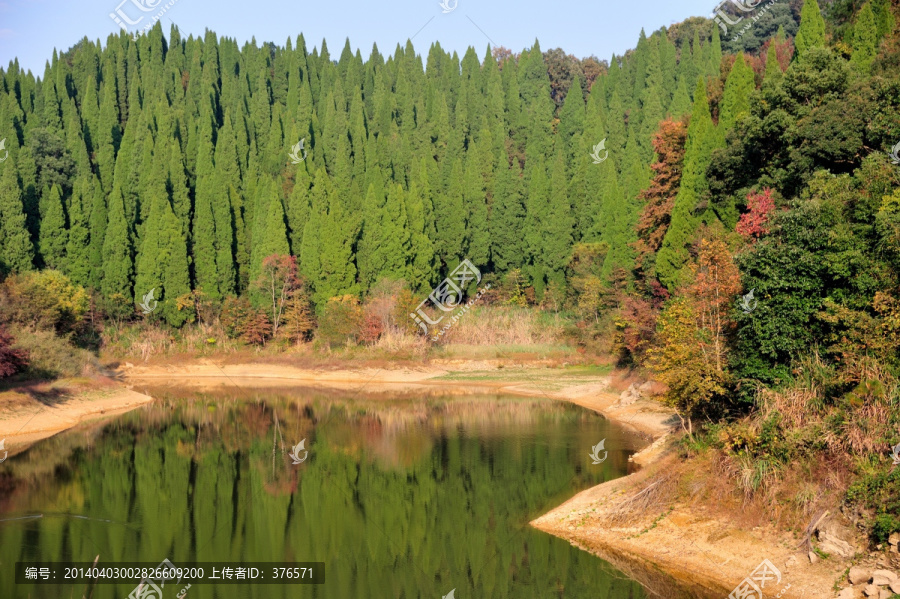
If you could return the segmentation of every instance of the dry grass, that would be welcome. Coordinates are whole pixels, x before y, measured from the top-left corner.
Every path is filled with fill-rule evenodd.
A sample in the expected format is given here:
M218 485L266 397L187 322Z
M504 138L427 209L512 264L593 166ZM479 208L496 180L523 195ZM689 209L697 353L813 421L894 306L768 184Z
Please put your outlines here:
M640 490L632 494L610 508L603 519L615 526L623 526L636 523L644 518L649 514L657 514L671 504L676 486L674 477L670 472L659 476L647 484Z
M511 307L490 306L474 308L462 316L448 331L441 340L446 343L469 345L513 345L522 346L556 344L560 343L564 326L564 319L557 314L541 312L533 309Z

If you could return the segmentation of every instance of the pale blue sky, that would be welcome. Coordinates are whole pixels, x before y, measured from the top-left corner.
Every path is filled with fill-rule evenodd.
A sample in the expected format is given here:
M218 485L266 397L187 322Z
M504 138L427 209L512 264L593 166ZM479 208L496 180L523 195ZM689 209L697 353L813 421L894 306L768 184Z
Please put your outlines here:
M543 50L559 47L581 59L592 54L604 59L635 46L641 27L648 32L692 16L709 16L716 2L712 0L629 0L625 1L545 0L443 0L456 9L444 14L438 0L177 0L162 18L166 34L173 20L184 34L202 35L207 27L221 36L236 38L240 44L254 36L258 43L269 40L280 44L302 32L310 48L325 38L333 57L337 58L346 38L367 57L374 41L383 54L392 53L396 45L412 38L416 52L425 55L431 43L438 40L444 48L462 55L468 46L474 46L481 58L489 40L517 51L530 46L537 37ZM5 68L13 57L18 57L21 66L40 76L54 48L65 51L83 37L103 41L119 28L110 17L123 0L0 0L0 64ZM121 9L132 21L144 14L143 26L171 0L126 0ZM153 6L153 10L142 13L132 2Z

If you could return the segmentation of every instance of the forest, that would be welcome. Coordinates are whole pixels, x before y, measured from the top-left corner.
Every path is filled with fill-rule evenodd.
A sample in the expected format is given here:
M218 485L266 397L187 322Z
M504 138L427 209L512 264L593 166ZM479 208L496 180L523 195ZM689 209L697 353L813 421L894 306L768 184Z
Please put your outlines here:
M854 476L845 496L867 508L874 540L900 529L900 470L890 468L888 449L900 440L900 42L896 12L889 0L792 1L775 4L746 29L696 17L645 35L623 56L576 58L559 49L469 48L462 57L433 44L423 56L409 42L385 56L376 46L365 60L348 42L335 60L324 42L310 51L302 35L281 45L236 42L209 31L200 39L157 27L134 40L124 33L55 53L39 78L14 62L0 72L0 130L8 154L0 169L0 374L8 376L65 354L50 338L93 352L129 326L174 338L215 322L228 337L254 347L276 342L374 345L393 329L414 337L417 328L408 314L465 259L495 285L483 303L563 317L562 338L585 351L612 355L619 366L644 370L666 386L664 398L681 415L690 453L711 447L727 456L737 483L749 496L766 489L798 461L819 465L792 475L815 479L824 461L839 462Z

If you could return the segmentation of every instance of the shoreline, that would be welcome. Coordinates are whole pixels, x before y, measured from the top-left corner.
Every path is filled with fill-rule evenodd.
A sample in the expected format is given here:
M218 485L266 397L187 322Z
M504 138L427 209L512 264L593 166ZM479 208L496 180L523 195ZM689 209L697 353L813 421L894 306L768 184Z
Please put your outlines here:
M452 363L380 368L368 367L330 369L263 364L217 364L211 361L181 366L123 364L114 374L113 388L81 392L56 404L0 420L0 438L7 438L16 454L35 442L88 421L114 416L153 401L152 397L137 390L144 385L156 388L167 386L210 388L229 386L275 387L300 386L376 394L380 392L435 393L450 395L489 393L536 397L569 402L593 410L618 425L638 433L650 442L631 458L639 467L636 472L585 490L531 521L531 526L558 537L609 562L646 587L653 597L724 597L767 558L782 572L782 585L775 591L781 599L833 598L832 586L845 568L834 559L811 564L804 554L790 547L797 543L773 530L742 530L720 517L711 516L705 506L679 503L640 515L634 522L613 526L603 521L603 515L631 494L656 470L664 470L672 457L666 446L679 422L673 411L645 397L623 405L617 393L609 388L611 375L585 374L543 366L511 366L491 361L456 361Z
M6 448L12 456L28 448L32 444L90 421L106 419L126 412L153 401L152 397L114 383L111 387L106 380L100 380L97 387L86 389L71 389L65 386L52 386L49 391L35 392L31 386L25 385L13 388L5 392L17 397L20 403L9 412L0 414L0 439L6 440ZM42 399L42 395L49 396Z
M573 403L597 412L618 425L636 432L655 441L669 431L675 418L674 412L652 400L642 399L627 405L619 405L619 395L609 390L609 375L587 377L569 374L558 368L535 367L486 369L483 361L472 361L467 368L459 368L462 364L454 363L452 368L429 366L395 368L321 369L259 364L194 364L187 366L126 366L117 372L131 387L149 383L153 386L190 386L196 388L212 388L224 386L238 386L244 381L255 388L264 387L303 386L371 393L387 391L424 392L439 390L441 394L456 395L487 392L528 397L540 397Z

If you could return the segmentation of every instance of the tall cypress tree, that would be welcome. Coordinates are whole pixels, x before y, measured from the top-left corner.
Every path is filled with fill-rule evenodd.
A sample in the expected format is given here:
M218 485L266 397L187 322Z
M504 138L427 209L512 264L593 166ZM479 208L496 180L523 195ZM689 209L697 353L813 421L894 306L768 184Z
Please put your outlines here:
M33 264L34 248L28 232L25 226L26 219L22 201L22 195L17 176L15 156L10 155L3 166L0 176L0 251L0 270L18 272L32 270Z
M725 131L730 130L741 116L750 114L750 97L755 88L754 72L745 62L743 53L739 53L727 78L720 108L719 127Z
M86 193L89 188L89 181L86 176L81 176L74 183L72 196L70 200L69 220L70 224L66 248L66 257L64 271L74 283L87 287L91 283L90 270L90 236L89 215L90 205L86 203L91 199Z
M853 52L850 63L860 72L866 74L871 70L871 66L876 54L876 50L878 39L878 32L874 13L871 6L871 2L867 2L858 13L852 32L852 42Z
M502 153L498 159L498 167L495 199L489 219L489 229L491 233L491 258L496 271L503 273L522 266L526 249L522 234L525 218L523 183L517 160L510 164L507 154Z
M54 184L47 193L42 194L41 209L42 216L40 224L38 247L41 258L46 267L54 269L63 269L65 260L67 237L67 232L60 185Z
M811 48L820 47L824 47L825 43L825 23L820 10L817 0L804 0L800 16L800 26L794 41L796 52L796 59L801 60Z
M783 77L783 72L777 58L776 44L774 40L769 44L766 59L764 79L764 83L768 84L780 81Z
M558 152L552 170L550 185L550 199L546 218L542 223L543 251L541 256L548 282L559 290L563 289L565 285L565 268L569 261L573 240L574 220L571 213L570 200L567 191L565 171L565 163L562 153Z
M125 205L121 188L116 181L109 197L108 218L102 250L103 277L101 284L101 290L104 296L109 299L118 298L117 307L123 310L133 300L132 289L132 279L134 270L132 251L132 238L125 212Z

